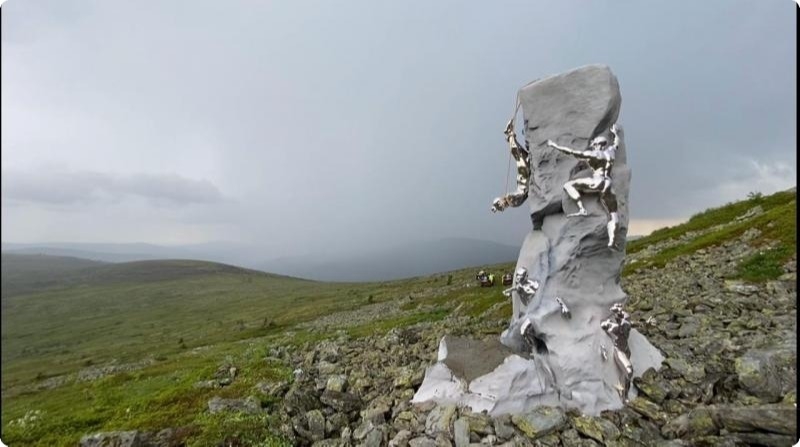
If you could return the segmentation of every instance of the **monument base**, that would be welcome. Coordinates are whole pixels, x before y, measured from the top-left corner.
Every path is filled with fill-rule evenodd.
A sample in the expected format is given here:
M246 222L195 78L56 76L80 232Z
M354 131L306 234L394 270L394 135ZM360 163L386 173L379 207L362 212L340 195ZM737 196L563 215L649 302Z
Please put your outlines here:
M596 371L595 377L587 376L586 371L574 375L583 379L567 383L559 383L563 375L557 356L553 354L527 356L515 353L498 341L480 341L446 335L440 342L437 363L427 369L423 382L412 399L412 404L430 401L470 408L474 412L485 412L493 416L522 413L540 406L547 406L577 409L587 415L598 415L601 411L619 409L624 405L620 396L620 383L610 383L607 379L618 375ZM634 329L629 338L634 377L638 377L650 367L659 368L664 356ZM632 386L627 397L632 400L637 394ZM607 363L613 368L613 360L609 358Z

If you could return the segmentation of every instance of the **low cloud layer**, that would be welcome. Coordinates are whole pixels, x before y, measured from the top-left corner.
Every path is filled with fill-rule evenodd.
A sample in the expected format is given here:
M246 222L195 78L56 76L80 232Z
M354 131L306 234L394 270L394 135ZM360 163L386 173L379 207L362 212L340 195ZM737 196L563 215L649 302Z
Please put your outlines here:
M118 203L132 197L144 198L155 206L182 206L192 204L210 204L223 202L223 196L217 187L209 181L186 178L178 175L142 174L121 175L89 171L73 171L48 169L26 171L18 170L2 170L2 198L18 203L67 206L101 203Z

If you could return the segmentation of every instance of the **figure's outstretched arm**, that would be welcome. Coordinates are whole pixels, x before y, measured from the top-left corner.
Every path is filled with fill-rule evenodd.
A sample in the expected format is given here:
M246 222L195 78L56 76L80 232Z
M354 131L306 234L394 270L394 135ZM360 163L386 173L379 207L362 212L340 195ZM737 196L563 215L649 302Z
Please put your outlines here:
M591 158L587 156L588 151L580 151L576 150L563 146L557 144L551 140L547 140L546 144L550 147L573 156L584 159Z

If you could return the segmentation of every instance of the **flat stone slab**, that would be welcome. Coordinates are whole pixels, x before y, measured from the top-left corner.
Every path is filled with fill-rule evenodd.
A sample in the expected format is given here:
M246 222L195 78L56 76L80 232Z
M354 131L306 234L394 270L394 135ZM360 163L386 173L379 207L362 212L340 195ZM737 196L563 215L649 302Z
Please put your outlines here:
M487 340L476 340L463 337L456 337L448 335L440 341L439 356L439 361L445 364L454 375L469 382L492 371L502 364L507 355L513 354L512 350L505 346L497 339Z

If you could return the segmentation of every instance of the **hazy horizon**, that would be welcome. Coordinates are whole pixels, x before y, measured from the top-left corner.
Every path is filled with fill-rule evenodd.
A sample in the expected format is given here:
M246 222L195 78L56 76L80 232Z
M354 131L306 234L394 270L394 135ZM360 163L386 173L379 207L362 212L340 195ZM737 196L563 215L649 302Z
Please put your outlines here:
M578 4L552 1L463 4L455 1L375 4L367 1L251 4L247 2L141 4L98 1L10 0L2 6L2 242L7 243L146 243L163 246L226 243L270 248L279 257L322 251L346 254L428 240L467 238L518 246L530 228L527 205L496 215L488 211L493 198L503 193L509 152L501 133L518 89L531 80L592 63L608 64L618 77L623 97L620 122L625 129L629 164L632 170L630 235L644 235L658 227L675 224L704 209L740 199L753 190L766 194L796 186L796 7L792 2L731 0L625 3L606 1Z

